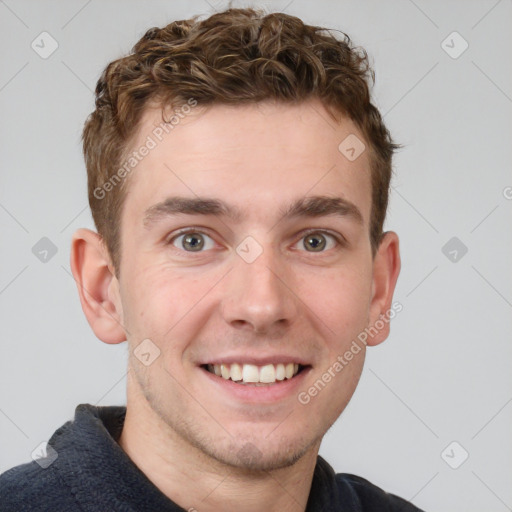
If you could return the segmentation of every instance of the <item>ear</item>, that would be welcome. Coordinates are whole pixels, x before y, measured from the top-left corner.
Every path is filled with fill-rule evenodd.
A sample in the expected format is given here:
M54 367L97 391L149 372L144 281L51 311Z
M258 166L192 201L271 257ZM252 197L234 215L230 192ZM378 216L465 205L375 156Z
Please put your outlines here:
M122 324L122 309L119 290L119 283L114 273L107 250L100 235L93 231L86 229L79 229L74 233L72 240L70 264L73 275L77 285L82 308L89 324L97 337L105 343L114 344L127 340L125 330Z
M372 290L372 297L370 305L369 326L370 335L367 339L367 345L374 346L382 342L388 337L390 330L390 312L392 305L392 300L401 265L399 250L399 239L395 232L390 231L384 233L374 259L373 267Z

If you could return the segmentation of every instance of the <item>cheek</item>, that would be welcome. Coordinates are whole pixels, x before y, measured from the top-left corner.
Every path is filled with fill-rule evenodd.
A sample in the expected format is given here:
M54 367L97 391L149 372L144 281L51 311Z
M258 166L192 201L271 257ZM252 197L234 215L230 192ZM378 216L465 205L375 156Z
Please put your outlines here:
M181 332L185 324L190 330L190 320L193 316L198 303L212 286L209 279L204 278L200 279L191 275L178 274L170 269L163 266L154 266L133 274L131 278L126 281L130 283L130 289L126 291L124 309L128 329L132 338L150 338L163 347L163 341L177 337L177 333Z
M331 331L332 335L344 340L358 332L368 325L371 294L371 273L367 271L356 270L348 266L322 275L318 274L310 279L301 281L301 295L310 309L316 314Z

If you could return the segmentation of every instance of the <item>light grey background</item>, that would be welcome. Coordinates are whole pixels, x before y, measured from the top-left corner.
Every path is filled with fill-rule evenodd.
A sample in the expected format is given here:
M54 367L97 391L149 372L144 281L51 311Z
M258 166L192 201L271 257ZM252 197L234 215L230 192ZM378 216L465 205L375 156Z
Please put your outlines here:
M512 424L511 319L512 193L511 156L512 129L511 0L451 1L284 1L252 3L302 17L306 23L341 29L369 51L376 70L375 101L396 141L406 146L397 155L387 228L399 232L403 265L395 296L405 309L393 320L390 339L369 351L366 367L352 402L324 440L321 452L338 471L358 474L429 511L500 512L512 509ZM0 162L1 168L0 213L1 236L0 271L1 352L0 365L0 472L28 460L33 449L73 415L77 404L125 404L126 344L111 346L97 340L85 320L69 268L70 237L77 227L93 227L86 199L86 177L79 142L83 122L93 108L93 88L107 63L127 52L149 27L224 8L225 2L188 1L26 1L0 0L1 67L0 72ZM58 42L58 49L45 60L30 47L45 30ZM48 237L59 251L44 264L31 251L42 237ZM454 263L441 249L454 236L469 249ZM464 449L470 456L457 470L447 465L460 463ZM462 37L470 46L457 59L450 56L464 48Z

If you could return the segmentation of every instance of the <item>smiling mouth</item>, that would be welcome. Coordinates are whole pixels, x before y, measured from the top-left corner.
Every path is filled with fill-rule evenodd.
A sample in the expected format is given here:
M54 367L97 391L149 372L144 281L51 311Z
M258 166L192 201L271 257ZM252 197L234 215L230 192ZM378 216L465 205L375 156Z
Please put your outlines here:
M225 380L230 380L238 384L246 385L267 386L283 381L292 379L307 367L294 363L289 363L269 364L262 366L251 364L244 364L234 363L232 364L207 364L201 366L207 371Z

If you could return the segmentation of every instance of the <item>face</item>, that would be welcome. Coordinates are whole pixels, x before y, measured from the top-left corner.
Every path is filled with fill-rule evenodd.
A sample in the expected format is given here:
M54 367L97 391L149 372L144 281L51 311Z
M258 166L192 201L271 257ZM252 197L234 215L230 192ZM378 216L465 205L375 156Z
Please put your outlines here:
M212 458L235 467L267 469L289 466L317 444L348 403L356 387L364 361L364 346L341 371L332 371L333 366L370 322L373 266L369 236L371 200L370 169L367 151L351 162L337 148L350 133L364 139L354 124L346 119L336 126L319 102L311 101L297 106L266 104L246 106L216 106L188 115L141 160L132 172L121 220L121 260L118 306L130 345L130 363L136 384L163 429ZM160 110L147 109L134 147L140 147L161 123ZM145 339L150 339L151 358L160 353L147 367L132 352ZM331 368L331 379L321 378ZM316 384L317 393L307 393Z

